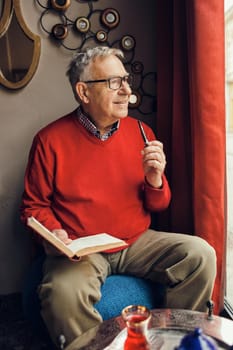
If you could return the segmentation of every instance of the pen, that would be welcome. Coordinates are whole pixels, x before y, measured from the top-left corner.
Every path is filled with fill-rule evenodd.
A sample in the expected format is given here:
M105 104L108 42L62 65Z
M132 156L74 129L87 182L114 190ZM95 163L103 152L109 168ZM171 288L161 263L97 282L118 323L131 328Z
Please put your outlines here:
M147 138L144 130L142 125L140 121L138 119L138 123L141 133L144 143L144 144L146 148L149 144L149 142Z

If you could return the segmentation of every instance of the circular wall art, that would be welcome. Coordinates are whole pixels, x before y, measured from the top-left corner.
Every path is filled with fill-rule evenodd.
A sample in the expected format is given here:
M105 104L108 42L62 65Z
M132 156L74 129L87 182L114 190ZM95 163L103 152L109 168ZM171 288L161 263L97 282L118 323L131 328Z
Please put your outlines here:
M119 23L120 19L120 16L116 9L108 8L102 12L101 19L102 23L107 27L111 29L116 27Z
M68 30L66 25L62 24L55 24L52 28L52 35L53 35L55 39L62 40L66 38L68 34Z
M66 11L70 5L71 4L71 0L51 0L51 5L55 10L62 11Z
M142 63L138 61L136 61L132 63L131 68L133 73L138 74L143 72L144 68L144 67Z
M121 40L121 45L123 49L127 51L132 50L135 46L136 43L134 38L132 37L134 36L127 35L125 37L124 35L122 39Z
M138 108L140 106L141 102L141 95L136 91L132 91L129 101L129 107L132 108Z
M80 17L76 19L75 24L77 30L82 33L87 33L90 28L90 24L89 20L85 17Z
M106 32L102 30L101 30L97 32L96 35L96 39L100 42L106 42L108 38L108 36L107 32Z

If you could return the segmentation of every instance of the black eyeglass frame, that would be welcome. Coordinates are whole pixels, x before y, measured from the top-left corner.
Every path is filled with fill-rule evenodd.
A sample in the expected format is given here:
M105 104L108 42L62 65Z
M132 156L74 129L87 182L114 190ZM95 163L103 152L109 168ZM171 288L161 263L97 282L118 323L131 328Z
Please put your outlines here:
M133 76L132 74L128 74L122 77L118 76L116 76L106 79L95 80L91 80L83 81L83 82L87 84L92 83L99 83L108 82L108 87L112 90L117 90L121 88L123 80L125 82L131 87L133 82ZM114 89L111 86L111 80L113 80L114 79L120 79L120 84L118 88Z

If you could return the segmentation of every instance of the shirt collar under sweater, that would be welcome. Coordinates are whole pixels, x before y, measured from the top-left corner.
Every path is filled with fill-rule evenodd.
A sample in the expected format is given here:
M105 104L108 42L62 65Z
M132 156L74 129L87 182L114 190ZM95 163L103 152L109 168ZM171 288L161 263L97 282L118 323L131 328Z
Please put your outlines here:
M118 130L120 122L120 121L115 122L112 126L111 129L102 135L101 136L100 132L84 112L81 107L80 105L77 110L77 115L80 122L88 131L96 137L103 141L107 140L114 132Z

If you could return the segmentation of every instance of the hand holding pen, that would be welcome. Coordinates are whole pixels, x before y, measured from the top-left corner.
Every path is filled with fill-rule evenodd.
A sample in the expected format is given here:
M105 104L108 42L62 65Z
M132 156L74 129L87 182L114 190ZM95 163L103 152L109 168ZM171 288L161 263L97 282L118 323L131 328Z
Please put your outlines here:
M166 164L166 158L163 149L163 144L157 140L149 141L147 137L141 122L138 121L139 128L144 142L144 148L142 151L143 161L143 165L144 171L147 181L152 187L159 188L162 186L162 177Z

